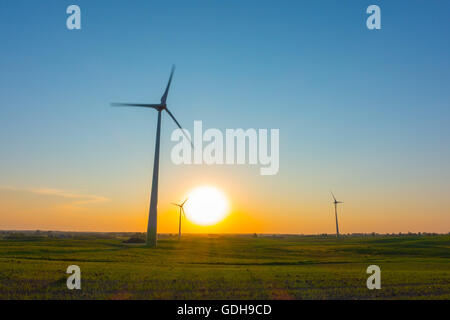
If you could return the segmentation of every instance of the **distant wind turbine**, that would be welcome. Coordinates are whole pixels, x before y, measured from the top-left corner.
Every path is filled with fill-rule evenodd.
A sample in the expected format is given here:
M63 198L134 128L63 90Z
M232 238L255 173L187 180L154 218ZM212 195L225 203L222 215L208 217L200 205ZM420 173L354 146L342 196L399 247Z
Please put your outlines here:
M184 206L188 199L187 199L181 204L171 203L174 205L180 208L179 217L179 232L178 239L180 242L181 238L181 228L182 216L183 214L185 218L186 217L184 209Z
M335 211L336 227L336 234L338 239L339 237L339 233L338 218L337 209L337 205L342 203L344 202L337 201L333 193L334 192L331 192L334 202L333 202L335 207Z
M169 80L165 91L161 99L161 103L157 104L148 104L126 103L112 103L111 105L115 107L138 107L154 109L158 111L158 118L156 136L155 152L153 172L153 176L148 223L147 234L147 245L151 247L156 247L157 243L157 213L158 191L159 165L160 144L161 122L162 111L166 111L176 124L182 131L185 136L191 143L193 148L193 144L182 128L180 124L169 110L166 103L175 69L173 65Z

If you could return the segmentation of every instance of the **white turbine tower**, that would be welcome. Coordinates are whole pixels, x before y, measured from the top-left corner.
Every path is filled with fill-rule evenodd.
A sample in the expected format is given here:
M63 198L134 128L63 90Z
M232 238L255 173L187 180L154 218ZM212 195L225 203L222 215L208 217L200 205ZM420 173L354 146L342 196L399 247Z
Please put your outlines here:
M138 107L154 109L158 111L158 118L156 136L155 152L153 172L153 176L148 223L147 234L147 246L156 247L157 243L157 212L158 190L159 166L160 143L161 121L162 111L166 111L176 124L182 131L185 136L191 143L192 147L193 146L191 141L184 131L179 123L167 107L166 103L172 80L175 69L175 66L173 66L167 86L159 104L148 104L126 103L113 103L110 105L117 107Z
M336 227L336 233L338 239L339 237L339 233L338 218L337 209L337 205L342 203L344 202L337 201L333 193L331 192L334 202L332 203L334 203L335 211Z
M178 239L180 242L181 238L181 230L182 216L183 214L185 218L186 217L184 209L184 206L188 199L187 199L181 204L171 203L174 205L178 207L179 207L180 211L179 212L179 232Z

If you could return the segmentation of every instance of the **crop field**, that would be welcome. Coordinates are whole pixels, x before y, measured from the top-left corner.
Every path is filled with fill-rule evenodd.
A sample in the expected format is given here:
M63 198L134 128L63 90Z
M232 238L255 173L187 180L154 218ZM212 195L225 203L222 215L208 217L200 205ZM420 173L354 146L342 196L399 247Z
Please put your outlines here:
M16 239L0 238L0 299L450 299L450 236L399 236L345 237L338 240L331 237L314 237L294 236L260 237L229 235L185 235L181 242L167 236L159 241L158 249L150 249L142 245L122 243L125 238L78 237L63 239L40 237L20 237ZM81 269L81 290L68 290L66 284L67 277L66 270L69 265L78 265ZM365 272L369 265L378 265L381 269L381 290L368 290L365 283L370 275Z

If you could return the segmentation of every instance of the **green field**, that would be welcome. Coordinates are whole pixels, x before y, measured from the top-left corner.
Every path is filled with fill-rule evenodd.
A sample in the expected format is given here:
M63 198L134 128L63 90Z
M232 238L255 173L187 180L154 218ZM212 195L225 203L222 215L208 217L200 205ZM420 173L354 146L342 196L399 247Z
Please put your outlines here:
M272 237L187 235L180 242L169 238L160 240L158 249L150 249L143 246L122 244L122 239L101 239L92 237L68 239L36 238L0 239L0 299L450 299L450 236L350 237L337 240L330 237ZM66 268L72 264L80 266L82 274L82 290L69 291L66 286ZM368 290L366 286L366 268L373 264L381 266L382 290Z

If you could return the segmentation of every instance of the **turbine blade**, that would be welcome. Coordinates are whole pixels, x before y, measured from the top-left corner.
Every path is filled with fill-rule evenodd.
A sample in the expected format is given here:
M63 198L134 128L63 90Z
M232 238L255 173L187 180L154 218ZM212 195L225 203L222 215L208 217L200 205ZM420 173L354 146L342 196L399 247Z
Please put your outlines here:
M173 205L177 206L178 207L182 207L180 205L175 203L170 203Z
M194 150L194 146L191 140L184 131L181 125L180 124L169 110L167 108L165 109L169 115L174 121L177 125L182 131L185 137L187 138L191 145Z
M184 206L184 205L188 200L188 198L184 199L186 200L180 205L183 206Z
M332 191L331 193L333 198L336 203L337 201Z
M159 104L145 104L127 103L111 103L111 106L114 107L138 107L151 108L159 110L161 107L161 105Z
M161 99L161 104L166 104L166 102L170 88L173 77L175 70L175 65L173 65L172 68L169 80L165 91Z
M184 217L186 218L186 215L183 207L181 207L182 212Z

